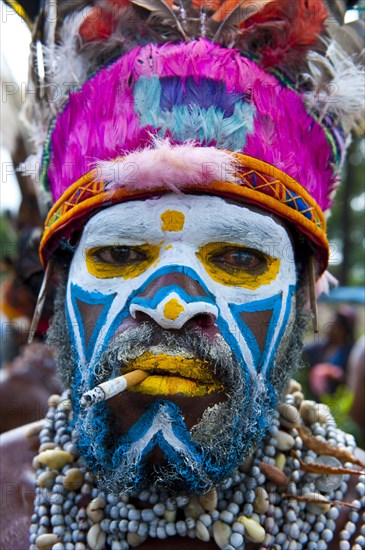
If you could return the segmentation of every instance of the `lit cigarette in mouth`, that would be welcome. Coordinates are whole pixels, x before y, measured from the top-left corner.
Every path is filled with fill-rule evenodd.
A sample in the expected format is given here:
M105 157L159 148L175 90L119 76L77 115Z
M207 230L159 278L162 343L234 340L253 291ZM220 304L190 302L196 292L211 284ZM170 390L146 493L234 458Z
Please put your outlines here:
M150 375L150 373L142 370L136 370L103 383L88 391L83 394L80 400L80 406L83 408L89 408L93 406L98 402L107 400L124 391L128 388L133 386L141 382Z

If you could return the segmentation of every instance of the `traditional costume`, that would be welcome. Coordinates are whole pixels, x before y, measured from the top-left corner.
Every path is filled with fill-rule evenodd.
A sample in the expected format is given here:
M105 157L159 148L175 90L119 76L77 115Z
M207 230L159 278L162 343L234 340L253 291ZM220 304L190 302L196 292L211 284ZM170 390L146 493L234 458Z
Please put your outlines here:
M291 364L275 374L276 357L285 354L293 342L283 347L286 330L296 322L292 314L298 267L307 265L312 283L325 272L329 254L325 219L331 205L351 131L362 126L364 73L348 50L355 47L359 36L339 23L341 4L333 6L321 1L220 0L106 0L94 3L45 2L33 24L32 79L36 100L30 108L37 145L34 156L25 162L26 171L37 174L51 204L40 249L43 266L73 256L66 293L66 314L77 368L67 381L71 391L63 399L51 398L36 460L37 492L30 534L31 548L122 549L141 545L150 537L186 536L208 542L213 539L219 549L242 549L250 542L276 548L326 548L332 539L350 473L357 476L354 439L339 431L330 412L305 401L298 385L290 383L286 396L282 395L290 377ZM116 444L104 432L110 415L104 401L85 408L88 396L107 394L119 368L103 353L128 315L136 319L145 314L166 331L177 331L201 313L214 321L241 370L230 386L233 396L228 409L209 407L191 437L178 407L166 397L173 393L167 381L157 389L152 375L139 382L145 396L162 395ZM142 353L124 351L134 369L152 373L151 361L165 362L171 373L184 371L189 382L176 381L177 393L194 398L222 389L224 378L205 370L214 353L206 348L198 365L189 355L167 355L168 339ZM146 487L142 462L157 443L172 466ZM356 529L364 479L362 475L341 544L343 549ZM231 430L220 457L216 427L223 419L223 410ZM252 248L259 248L253 275L238 275L234 262L252 261ZM267 313L265 340L248 320L253 313ZM90 333L85 326L85 305L98 309L99 318ZM240 245L233 250L224 234L225 221L236 228ZM137 244L126 250L128 229ZM176 483L172 493L166 480L171 473ZM189 293L182 288L189 279L195 289ZM44 75L36 42L41 41ZM246 423L243 404L252 412ZM362 547L361 534L352 548Z

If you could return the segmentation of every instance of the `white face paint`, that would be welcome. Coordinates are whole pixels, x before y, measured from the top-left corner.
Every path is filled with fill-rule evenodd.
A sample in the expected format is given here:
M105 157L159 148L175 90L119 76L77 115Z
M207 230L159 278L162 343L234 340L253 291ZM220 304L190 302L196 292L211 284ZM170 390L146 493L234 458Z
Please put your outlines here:
M207 314L215 318L215 323L232 350L246 375L253 378L258 371L267 374L288 323L296 281L296 273L293 248L286 230L269 216L258 213L239 205L229 203L219 197L166 195L159 198L118 204L96 214L86 225L71 265L67 290L67 312L71 334L83 379L87 380L90 366L94 365L113 336L127 318L141 311L164 329L179 329L196 315ZM93 306L98 305L99 317L87 342L84 320L80 312L80 302ZM257 330L248 320L251 314L268 312L264 342L258 343ZM194 289L193 293L185 283L190 280ZM181 283L181 273L185 282Z

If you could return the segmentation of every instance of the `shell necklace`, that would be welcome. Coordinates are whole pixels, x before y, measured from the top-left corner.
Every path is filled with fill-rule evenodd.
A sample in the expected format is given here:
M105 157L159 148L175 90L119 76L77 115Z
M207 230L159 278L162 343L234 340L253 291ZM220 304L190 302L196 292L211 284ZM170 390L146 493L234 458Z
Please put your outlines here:
M350 507L349 520L340 535L340 550L360 550L365 547L365 474L353 467L362 464L352 456L356 446L353 437L340 431L328 409L311 401L304 400L300 385L291 380L287 395L276 411L271 430L255 453L218 486L205 495L181 495L173 498L152 488L132 496L125 494L118 497L99 490L92 476L79 457L77 449L77 434L69 427L73 409L67 395L50 397L46 421L39 431L39 454L34 458L33 465L36 471L36 494L30 530L30 550L77 550L126 550L137 547L149 538L165 539L171 536L181 536L208 542L213 539L218 548L226 550L244 550L246 542L255 543L265 548L325 550L333 537L341 505ZM347 490L350 475L357 475L357 498L350 503L342 502Z

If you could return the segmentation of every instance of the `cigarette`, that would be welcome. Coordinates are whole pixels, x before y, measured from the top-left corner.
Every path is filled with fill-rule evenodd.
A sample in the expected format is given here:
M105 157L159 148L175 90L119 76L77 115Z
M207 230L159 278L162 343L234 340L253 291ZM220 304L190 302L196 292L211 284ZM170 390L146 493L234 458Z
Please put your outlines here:
M141 382L151 374L141 370L136 370L103 383L88 391L83 394L80 400L80 406L83 408L89 408L101 401L107 400L124 391L128 388L133 386Z

